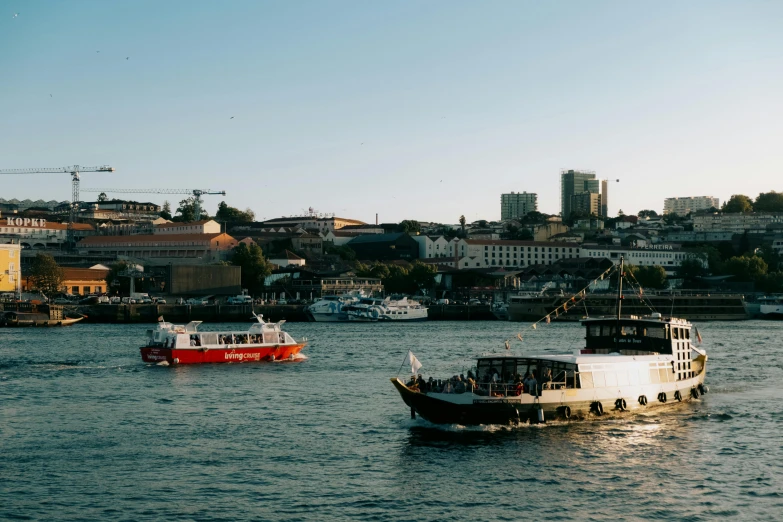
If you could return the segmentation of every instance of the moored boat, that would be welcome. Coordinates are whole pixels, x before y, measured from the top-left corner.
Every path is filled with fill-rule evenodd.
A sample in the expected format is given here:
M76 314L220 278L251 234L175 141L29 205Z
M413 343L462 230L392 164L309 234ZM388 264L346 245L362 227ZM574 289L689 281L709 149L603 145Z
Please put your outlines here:
M428 319L428 309L417 301L410 300L406 297L394 300L388 297L384 299L362 298L358 302L346 307L343 309L347 315L349 321L369 322L404 321L422 321Z
M352 294L345 294L343 295L334 295L324 296L306 308L305 312L309 319L316 322L337 322L348 321L348 317L344 309L354 303L358 302L361 296Z
M221 363L293 360L306 345L306 338L299 342L295 340L281 328L284 321L275 323L265 322L261 316L256 316L257 321L246 330L234 331L199 332L198 328L202 321L192 321L185 325L176 325L160 320L156 329L148 330L147 344L139 349L144 362L178 364Z
M471 425L540 422L556 419L584 418L664 406L699 398L707 389L705 385L707 353L692 344L692 339L701 337L687 320L664 316L656 312L646 315L622 315L622 278L620 278L616 315L582 320L586 333L586 344L566 355L515 355L508 353L478 356L474 373L441 381L414 379L406 383L397 378L391 380L413 416L417 414L434 423ZM410 368L415 371L421 365L417 363Z
M9 311L5 312L0 312L0 327L37 327L68 326L84 320L85 316L73 317L63 316L52 318L49 314L32 312L26 312Z
M759 299L759 318L777 320L783 320L783 297L779 296L767 296Z

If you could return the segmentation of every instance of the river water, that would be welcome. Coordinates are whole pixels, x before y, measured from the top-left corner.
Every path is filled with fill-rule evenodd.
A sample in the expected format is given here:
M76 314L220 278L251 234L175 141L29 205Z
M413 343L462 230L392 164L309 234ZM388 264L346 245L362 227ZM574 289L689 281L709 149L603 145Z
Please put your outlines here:
M516 427L438 427L411 416L390 383L409 348L422 360L424 376L447 377L470 367L476 354L497 350L525 324L496 322L438 322L407 324L286 324L291 335L312 339L303 362L164 367L142 364L137 350L149 325L81 325L58 329L2 329L0 340L0 519L81 520L515 520L780 520L783 512L783 322L748 322L699 324L709 356L707 383L712 391L697 402L677 405L667 411L605 420ZM524 342L511 343L515 353L569 353L583 342L583 328L573 324L554 324L523 332Z

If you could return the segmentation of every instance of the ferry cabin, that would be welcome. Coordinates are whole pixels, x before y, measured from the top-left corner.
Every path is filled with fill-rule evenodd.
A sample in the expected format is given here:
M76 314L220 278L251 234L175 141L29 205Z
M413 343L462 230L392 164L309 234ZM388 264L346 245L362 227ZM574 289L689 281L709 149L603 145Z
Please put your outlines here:
M162 323L157 330L148 330L149 341L148 346L162 346L166 348L177 348L181 349L194 348L210 348L214 349L241 348L260 345L283 345L296 344L295 340L286 332L282 331L276 324L254 324L248 331L232 332L198 332L197 328L201 321L193 321L184 326Z

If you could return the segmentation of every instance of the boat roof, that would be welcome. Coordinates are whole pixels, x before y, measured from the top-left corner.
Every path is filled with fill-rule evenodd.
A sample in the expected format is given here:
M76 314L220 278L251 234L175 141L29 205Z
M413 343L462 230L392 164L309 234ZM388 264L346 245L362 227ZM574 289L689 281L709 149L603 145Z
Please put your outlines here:
M671 355L662 355L658 354L644 355L596 354L546 355L547 354L529 355L520 355L504 353L488 354L478 357L478 360L497 359L532 359L573 364L614 363L624 363L636 361L671 361Z
M628 315L620 317L619 321L630 321L651 323L662 324L660 323L676 324L684 326L689 326L692 324L685 319L670 317L664 317L659 313L645 316ZM617 316L601 316L599 317L586 317L581 320L582 324L587 324L593 322L605 322L618 321Z

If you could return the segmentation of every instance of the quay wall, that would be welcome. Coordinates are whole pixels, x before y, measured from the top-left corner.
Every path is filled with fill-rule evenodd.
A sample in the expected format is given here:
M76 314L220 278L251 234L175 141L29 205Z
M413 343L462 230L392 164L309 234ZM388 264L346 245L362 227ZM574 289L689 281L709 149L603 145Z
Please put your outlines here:
M161 316L168 322L184 323L195 320L209 322L251 322L253 312L264 316L265 320L276 322L283 319L292 322L306 322L305 305L207 305L99 304L79 306L75 310L88 317L84 321L100 323L156 323ZM428 320L496 320L488 306L482 305L475 306L459 305L434 305L428 308Z

